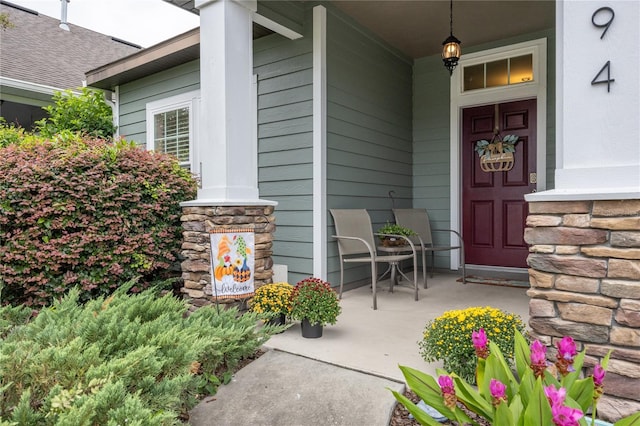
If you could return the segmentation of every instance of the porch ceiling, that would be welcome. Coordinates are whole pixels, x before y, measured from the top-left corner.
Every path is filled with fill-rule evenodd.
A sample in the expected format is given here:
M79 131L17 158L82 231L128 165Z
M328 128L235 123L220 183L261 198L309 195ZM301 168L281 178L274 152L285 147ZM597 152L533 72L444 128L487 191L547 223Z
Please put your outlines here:
M330 0L333 4L362 25L408 56L414 58L436 54L441 51L442 42L449 34L449 0ZM455 0L453 3L454 35L462 41L463 53L465 46L472 46L521 34L555 27L555 0ZM164 0L186 10L197 13L193 0Z
M440 53L442 48L442 42L449 34L449 0L416 0L412 1L398 0L368 1L364 0L354 1L335 0L331 2L362 25L375 33L391 45L413 58L417 58ZM453 33L462 43L463 54L465 46L472 46L521 34L555 27L555 4L553 0L532 1L514 0L486 1L479 0L461 1L453 0Z

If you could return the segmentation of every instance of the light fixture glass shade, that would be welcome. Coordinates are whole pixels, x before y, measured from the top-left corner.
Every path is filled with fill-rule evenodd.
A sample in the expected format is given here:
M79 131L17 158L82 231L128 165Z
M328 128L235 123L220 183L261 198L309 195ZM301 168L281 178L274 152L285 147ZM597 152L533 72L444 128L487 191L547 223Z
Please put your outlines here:
M461 55L461 51L460 42L452 33L447 39L443 41L442 58L445 66L449 71L452 75L453 70L457 65Z

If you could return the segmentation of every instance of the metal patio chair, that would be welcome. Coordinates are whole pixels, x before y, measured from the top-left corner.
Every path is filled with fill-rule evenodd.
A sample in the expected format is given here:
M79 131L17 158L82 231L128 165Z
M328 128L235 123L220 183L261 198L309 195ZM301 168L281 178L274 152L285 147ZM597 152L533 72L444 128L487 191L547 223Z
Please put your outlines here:
M388 263L390 267L397 267L401 261L413 259L414 265L413 287L416 301L418 300L417 263L416 249L412 241L402 236L394 235L394 236L406 239L408 243L406 253L397 253L389 255L378 253L377 247L369 213L364 209L330 209L334 222L337 235L332 236L337 240L338 244L340 267L340 284L339 295L341 299L344 282L344 263L370 263L373 297L373 309L377 310L377 263ZM390 292L396 281L392 275Z
M466 276L464 256L464 243L460 234L456 231L449 229L431 229L428 213L426 209L393 209L393 211L397 224L411 229L418 234L410 238L416 246L416 250L421 251L424 286L425 290L427 287L426 262L427 252L431 252L431 260L432 266L430 275L432 279L435 266L435 252L456 250L460 250L460 256L462 271L462 282L466 285ZM432 236L432 232L446 232L456 234L459 244L457 245L442 245L434 246Z

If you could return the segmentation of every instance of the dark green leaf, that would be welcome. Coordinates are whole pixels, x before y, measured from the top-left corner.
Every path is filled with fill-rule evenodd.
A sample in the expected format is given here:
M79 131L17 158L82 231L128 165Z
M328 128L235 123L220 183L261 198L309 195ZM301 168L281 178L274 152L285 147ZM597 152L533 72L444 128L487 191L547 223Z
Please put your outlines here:
M528 426L548 426L552 424L552 417L551 408L547 399L544 393L541 379L537 377L532 394L524 414L524 424Z
M513 416L514 422L508 424L518 424L522 421L523 423L524 419L523 413L524 411L524 407L520 396L516 395L512 401L509 401L509 408Z
M472 411L490 420L493 415L493 407L476 389L455 375L454 380L456 387L456 394L459 400Z
M594 391L594 385L592 377L588 377L584 379L575 380L570 387L567 387L567 396L574 400L578 404L580 409L584 412L587 412L588 408L592 405L593 401Z
M567 389L572 388L575 381L579 376L581 372L584 359L585 355L585 351L581 351L574 359L573 367L575 371L571 372L561 379L561 386Z
M516 329L514 336L514 347L516 367L517 372L519 377L522 378L527 370L531 370L530 365L530 348L525 339L520 332Z
M519 394L525 407L527 406L531 397L533 390L535 386L535 377L532 369L527 369L522 377L519 387Z
M451 420L455 420L454 414L449 408L444 405L443 398L440 387L434 378L427 374L412 368L404 366L399 366L409 387L417 396Z
M615 426L640 426L640 412L636 412L638 413L633 414L618 421L613 425Z
M496 407L495 416L493 420L492 424L497 425L515 425L513 414L506 402L502 402Z

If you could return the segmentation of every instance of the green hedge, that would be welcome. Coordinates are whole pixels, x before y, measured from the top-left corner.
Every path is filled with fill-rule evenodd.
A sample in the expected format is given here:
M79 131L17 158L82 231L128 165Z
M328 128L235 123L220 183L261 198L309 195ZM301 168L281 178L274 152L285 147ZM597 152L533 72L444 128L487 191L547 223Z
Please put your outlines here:
M243 358L253 353L275 331L281 331L282 327L257 327L259 315L254 313L239 315L236 309L216 311L215 307L204 307L187 317L187 304L169 295L158 298L150 289L138 294L127 294L128 286L123 286L111 296L98 298L83 305L79 302L79 292L75 290L51 307L42 309L34 318L27 307L12 308L7 306L0 308L0 424L38 425L159 425L178 424L186 411L196 404L200 396L212 393L227 373Z
M78 89L80 93L75 94L70 90L54 93L53 98L54 104L43 107L48 116L36 123L37 133L48 138L54 137L61 132L69 131L96 138L112 139L117 127L113 123L112 109L106 102L104 92L85 87Z
M2 303L46 306L75 286L81 287L81 300L112 292L121 283L140 276L140 287L144 287L175 261L181 245L180 202L195 198L197 186L188 171L181 168L173 157L146 151L129 142L120 141L115 143L98 140L82 139L67 132L57 136L55 140L46 140L30 137L0 149L0 276L4 283Z

